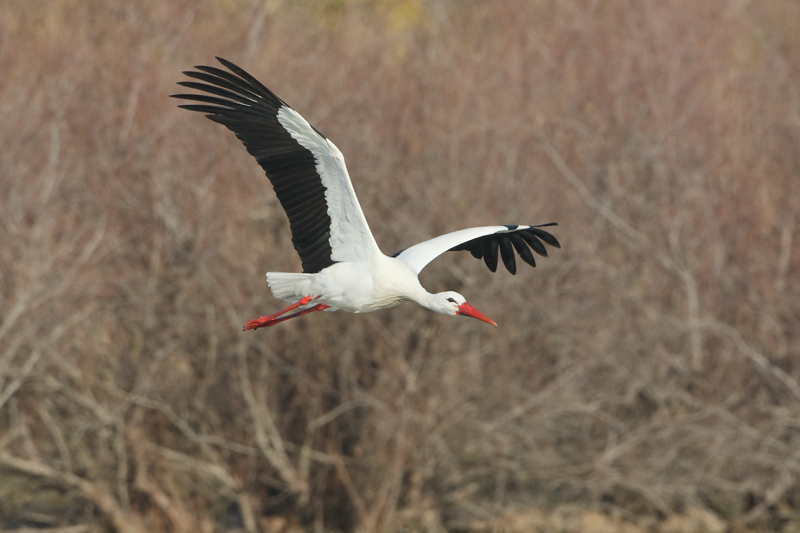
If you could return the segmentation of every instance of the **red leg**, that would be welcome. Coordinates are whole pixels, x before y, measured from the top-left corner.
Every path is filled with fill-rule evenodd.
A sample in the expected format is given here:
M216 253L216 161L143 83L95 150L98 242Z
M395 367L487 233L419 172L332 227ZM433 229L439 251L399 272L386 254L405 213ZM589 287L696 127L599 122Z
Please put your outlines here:
M257 327L269 327L284 321L304 315L313 312L317 311L321 311L330 307L325 304L318 304L313 307L306 309L288 316L278 318L274 319L267 324L263 324Z
M271 315L258 318L250 321L243 327L243 331L254 330L263 327L269 327L286 320L315 311L319 311L331 307L324 304L319 304L315 306L282 318L276 318L296 308L307 304L318 297L306 296L297 302Z

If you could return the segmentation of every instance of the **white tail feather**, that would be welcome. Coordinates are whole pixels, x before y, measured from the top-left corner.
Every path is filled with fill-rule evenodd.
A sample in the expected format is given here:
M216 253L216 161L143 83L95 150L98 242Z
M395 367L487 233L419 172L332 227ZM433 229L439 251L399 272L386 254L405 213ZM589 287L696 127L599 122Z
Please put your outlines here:
M276 298L292 302L296 302L305 296L308 296L311 282L315 274L299 273L269 272L266 274L268 283L273 294Z

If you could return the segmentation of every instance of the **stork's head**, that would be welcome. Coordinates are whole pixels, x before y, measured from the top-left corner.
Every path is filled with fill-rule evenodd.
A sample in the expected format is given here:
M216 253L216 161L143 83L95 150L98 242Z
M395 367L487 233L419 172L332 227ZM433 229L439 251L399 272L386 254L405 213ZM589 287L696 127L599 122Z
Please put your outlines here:
M451 291L436 293L434 304L431 309L443 314L470 316L485 322L496 326L497 324L466 302L466 300L461 294Z

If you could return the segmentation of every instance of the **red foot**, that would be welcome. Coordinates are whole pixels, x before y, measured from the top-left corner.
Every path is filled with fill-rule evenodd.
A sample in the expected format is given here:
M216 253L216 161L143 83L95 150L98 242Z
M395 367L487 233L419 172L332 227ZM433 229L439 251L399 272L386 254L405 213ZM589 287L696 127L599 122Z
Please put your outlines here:
M306 296L297 302L271 315L258 318L250 321L243 326L243 331L254 330L263 327L270 327L284 321L316 311L321 311L330 307L325 304L318 304L312 307L293 314L288 316L277 318L281 315L296 308L307 304L318 297Z

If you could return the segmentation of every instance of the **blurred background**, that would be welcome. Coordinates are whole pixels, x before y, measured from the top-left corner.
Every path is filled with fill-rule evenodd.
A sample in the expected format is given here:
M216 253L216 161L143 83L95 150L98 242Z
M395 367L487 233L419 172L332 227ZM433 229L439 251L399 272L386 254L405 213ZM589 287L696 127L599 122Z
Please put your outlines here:
M84 532L311 532L800 531L800 97L800 3L789 0L692 1L262 0L5 0L0 25L0 530ZM243 335L245 321L284 307L267 290L265 271L299 271L284 214L257 164L225 128L176 107L182 70L214 62L215 54L232 60L260 79L340 147L378 243L387 254L438 234L474 225L559 222L554 232L563 245L533 269L493 274L467 253L448 254L425 269L421 281L431 291L458 290L500 326L440 316L410 304L373 314L322 313Z

